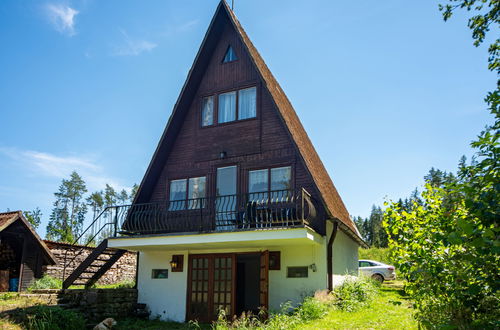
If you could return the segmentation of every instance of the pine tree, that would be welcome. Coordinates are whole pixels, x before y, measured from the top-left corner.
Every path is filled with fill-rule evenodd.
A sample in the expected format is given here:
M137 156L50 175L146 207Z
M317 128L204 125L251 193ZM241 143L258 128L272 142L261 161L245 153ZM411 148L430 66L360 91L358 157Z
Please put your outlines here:
M76 171L72 171L69 180L63 179L58 191L54 194L56 199L47 227L47 238L63 242L72 242L80 234L87 209L84 199L84 195L87 191L84 180L80 177Z
M32 225L34 229L37 229L39 226L41 222L42 213L40 209L37 207L32 211L24 211L23 213L26 218L31 225Z

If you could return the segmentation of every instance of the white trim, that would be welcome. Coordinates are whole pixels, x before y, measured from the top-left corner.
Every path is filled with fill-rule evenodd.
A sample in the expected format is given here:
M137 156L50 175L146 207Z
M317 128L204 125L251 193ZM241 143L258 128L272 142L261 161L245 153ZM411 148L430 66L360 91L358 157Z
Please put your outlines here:
M110 238L107 245L112 248L120 248L137 251L148 250L179 249L177 250L188 249L227 248L236 247L240 248L253 247L257 247L265 245L272 246L295 245L299 243L306 244L324 244L324 238L309 228L295 228L291 229L266 229L247 231L217 233L197 234L171 235L142 237Z

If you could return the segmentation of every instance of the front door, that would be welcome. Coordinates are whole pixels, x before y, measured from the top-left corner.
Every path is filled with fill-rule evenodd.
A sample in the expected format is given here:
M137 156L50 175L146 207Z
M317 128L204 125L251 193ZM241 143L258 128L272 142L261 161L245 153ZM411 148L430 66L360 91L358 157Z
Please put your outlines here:
M236 254L212 254L210 255L189 255L187 317L190 320L197 320L201 322L209 322L217 319L220 311L223 310L226 315L230 316L234 314L235 272L236 274L235 264Z

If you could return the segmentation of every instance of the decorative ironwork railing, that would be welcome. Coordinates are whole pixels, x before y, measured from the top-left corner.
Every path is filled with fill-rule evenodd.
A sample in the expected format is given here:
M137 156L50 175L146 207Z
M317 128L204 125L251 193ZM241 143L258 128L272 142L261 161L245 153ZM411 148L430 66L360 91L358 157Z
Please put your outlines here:
M65 278L67 266L72 264L83 252L85 247L97 245L105 239L110 237L185 232L206 232L233 231L253 229L298 227L312 223L316 216L316 210L310 194L304 188L296 190L282 190L211 197L206 197L193 199L106 207L80 235L73 243L83 245L70 260L65 253L64 262L63 281Z
M90 241L98 242L105 238L118 236L184 232L233 231L256 228L269 228L301 226L310 223L316 216L316 211L310 194L304 189L284 190L200 198L177 201L168 201L108 207L100 214L81 236L79 244L84 244Z

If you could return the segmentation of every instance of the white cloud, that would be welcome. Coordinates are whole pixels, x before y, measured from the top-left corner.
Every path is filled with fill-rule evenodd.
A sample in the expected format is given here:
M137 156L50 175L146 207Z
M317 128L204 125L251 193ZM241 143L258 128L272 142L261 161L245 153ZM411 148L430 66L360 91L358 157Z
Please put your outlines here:
M198 24L198 20L196 19L187 22L177 27L177 29L179 32L183 32L188 30Z
M122 45L113 47L115 48L111 55L116 56L136 56L144 52L148 52L152 50L158 46L157 44L144 40L134 39L130 38L128 34L123 30L119 30L123 37L123 41Z
M104 189L106 182L118 190L131 188L124 185L118 180L106 175L106 171L93 159L89 157L65 156L60 156L44 152L28 150L19 150L15 148L0 148L0 154L3 154L12 160L15 166L22 166L28 172L33 175L61 179L69 177L72 171L77 171L85 181L89 191L94 191Z
M73 8L66 5L60 4L47 4L45 7L46 13L49 20L57 31L63 34L71 36L75 35L75 18L79 12Z

